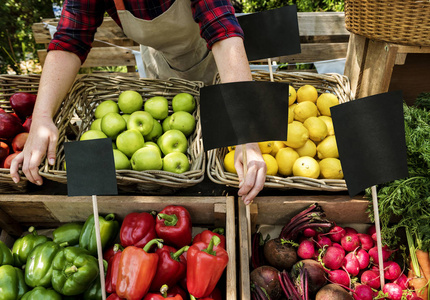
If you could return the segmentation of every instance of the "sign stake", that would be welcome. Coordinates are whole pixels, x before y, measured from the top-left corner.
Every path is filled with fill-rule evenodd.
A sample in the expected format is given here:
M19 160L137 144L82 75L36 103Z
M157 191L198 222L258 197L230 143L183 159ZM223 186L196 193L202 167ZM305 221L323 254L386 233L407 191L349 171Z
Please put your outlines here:
M100 278L102 294L102 300L106 300L105 280L103 259L102 246L100 232L99 214L98 212L97 197L96 195L92 195L92 199L93 209L95 228L96 240L98 256L99 268L100 274Z
M384 275L383 264L382 245L381 232L380 227L379 212L379 208L378 204L377 195L376 184L371 187L373 205L374 211L374 219L377 238L377 249L378 253L379 269L381 288L382 289L384 285Z

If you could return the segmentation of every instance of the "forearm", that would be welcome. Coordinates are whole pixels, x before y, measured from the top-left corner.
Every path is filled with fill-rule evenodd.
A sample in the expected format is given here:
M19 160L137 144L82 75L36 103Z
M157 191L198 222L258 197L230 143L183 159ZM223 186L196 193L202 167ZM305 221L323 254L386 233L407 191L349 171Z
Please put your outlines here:
M218 42L213 45L212 50L218 69L219 75L222 83L241 81L251 81L252 77L242 38L238 37L231 37Z
M44 118L48 118L52 119L73 83L77 73L81 65L81 62L77 55L70 52L62 51L49 51L45 62L39 86L37 99L33 114L33 119Z

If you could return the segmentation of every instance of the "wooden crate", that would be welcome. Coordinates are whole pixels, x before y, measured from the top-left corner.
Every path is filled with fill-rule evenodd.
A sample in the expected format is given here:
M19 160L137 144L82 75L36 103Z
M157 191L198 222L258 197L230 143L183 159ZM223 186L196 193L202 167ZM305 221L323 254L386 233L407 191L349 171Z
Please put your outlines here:
M230 196L222 197L162 197L140 196L98 196L98 203L99 215L105 215L113 212L120 221L129 213L133 212L154 211L159 211L168 205L182 205L190 212L194 226L202 228L225 227L226 246L229 257L226 273L226 300L237 300L236 275L235 219L235 210L234 197ZM93 211L91 197L73 197L49 195L35 195L30 197L25 195L0 195L0 226L3 230L0 238L4 241L10 243L11 236L18 237L30 226L34 226L38 229L47 228L53 228L61 224L74 221L83 222Z
M366 212L369 201L359 196L352 199L347 196L340 196L336 197L330 196L319 195L317 196L288 196L266 197L257 197L250 206L246 207L240 198L238 200L238 221L239 243L238 241L240 265L239 276L238 299L248 300L251 299L250 286L250 252L251 234L255 232L255 225L267 225L272 228L272 232L280 232L280 230L290 219L313 203L317 202L325 211L327 219L334 221L339 225L347 225L356 228L360 231L368 227L370 221ZM272 239L275 236L271 235Z

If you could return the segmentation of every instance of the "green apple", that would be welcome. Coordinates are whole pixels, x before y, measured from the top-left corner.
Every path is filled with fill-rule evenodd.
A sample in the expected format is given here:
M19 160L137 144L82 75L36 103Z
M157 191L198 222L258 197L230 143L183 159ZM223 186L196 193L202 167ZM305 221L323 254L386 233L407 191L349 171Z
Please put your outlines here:
M115 101L111 100L106 100L102 102L96 107L94 115L96 119L100 119L101 118L108 113L112 112L119 113L119 109L118 105Z
M154 96L146 101L144 104L144 111L148 112L152 115L154 119L161 120L165 119L168 115L168 101L165 97L159 96Z
M129 129L127 130L122 132L117 136L116 143L118 149L122 152L129 157L133 157L131 156L139 149L143 147L145 142L143 137L139 131L135 129Z
M93 130L91 129L83 133L81 137L80 136L80 141L98 139L107 138L107 135L101 131L99 130Z
M159 151L161 157L163 155L161 151L161 150L158 145L154 142L148 141L150 142L145 142L144 146L142 147L153 147L153 148L158 150L156 151Z
M163 133L164 132L165 132L171 129L170 126L170 124L169 124L171 116L166 117L163 121L162 124Z
M124 153L117 149L113 149L113 151L115 167L116 170L131 169L131 164L129 159Z
M166 171L175 173L180 174L185 172L189 170L190 168L190 164L188 158L184 153L180 152L172 152L168 154L163 158L163 170Z
M131 163L133 170L141 171L148 170L162 170L163 162L161 156L157 150L152 147L143 147L134 153L131 159Z
M188 146L188 142L186 137L181 131L173 129L166 131L157 141L157 143L161 150L164 155L167 155L168 153L175 152L180 152L185 153L187 150Z
M127 129L127 124L124 119L119 113L111 112L103 116L101 120L101 128L104 133L109 137L110 137L114 140L121 132Z
M155 119L154 118L153 127L150 133L144 136L145 141L149 141L156 142L158 139L163 133L162 125Z
M183 111L179 111L174 113L170 116L170 119L169 124L171 129L176 129L181 131L187 136L191 135L194 131L196 124L195 118L190 113Z
M195 99L191 94L187 93L180 93L176 95L175 95L172 100L172 106L173 112L181 111L185 111L192 114L196 107L196 103Z
M130 114L122 114L122 116L127 123L130 116Z
M101 131L101 119L95 119L91 124L90 129L94 130L98 130Z
M154 119L151 114L145 111L136 111L130 115L129 119L127 122L127 129L136 129L144 136L150 133L152 130L154 122L153 119Z
M141 95L137 92L132 90L128 90L121 93L118 98L118 104L119 108L122 112L126 114L130 114L136 111L141 110L143 103L143 99Z

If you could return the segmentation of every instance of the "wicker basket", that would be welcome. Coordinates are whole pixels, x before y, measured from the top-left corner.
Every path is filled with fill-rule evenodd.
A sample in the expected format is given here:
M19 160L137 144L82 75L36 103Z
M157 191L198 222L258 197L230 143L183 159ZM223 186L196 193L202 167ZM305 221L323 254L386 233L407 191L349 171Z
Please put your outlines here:
M188 150L187 154L190 160L190 170L181 174L155 170L151 171L117 170L116 175L119 190L129 193L138 193L158 195L170 194L180 189L195 185L204 179L205 163L205 156L202 143L200 122L199 93L203 83L176 79L163 80L149 79L141 79L125 77L116 77L101 75L86 75L75 82L55 121L59 130L59 139L57 149L57 157L55 166L50 166L46 160L41 172L42 176L51 180L62 183L67 183L67 176L63 166L65 158L64 145L69 139L65 133L65 129L69 123L75 123L78 127L76 139L77 141L83 133L88 130L94 118L95 107L101 102L108 99L116 101L120 93L127 90L134 90L140 93L145 100L153 96L165 96L168 100L171 113L171 100L177 93L188 92L196 98L197 108L194 114L196 121L196 130L188 139Z
M319 74L307 72L275 72L273 75L275 82L287 82L293 86L296 90L301 86L308 84L313 85L320 93L327 92L335 93L341 103L347 102L353 100L353 95L350 89L349 79L345 76L337 74ZM347 191L346 180L332 179L313 179L304 177L294 176L285 177L268 175L263 188L268 188L281 190L296 189L326 191ZM226 171L223 164L224 158L228 151L227 147L208 151L208 155L207 174L211 181L220 184L238 188L239 182L237 174L231 173ZM270 74L265 71L255 71L252 78L257 81L270 81ZM216 78L215 83L220 81Z
M371 39L405 45L426 46L430 46L430 1L426 0L408 0L402 1L378 0L345 0L345 21L346 29L351 32Z
M37 93L39 85L40 75L0 75L0 108L4 109L7 112L13 112L9 100L10 96L17 92L24 92ZM23 193L27 192L28 181L22 172L20 172L20 182L17 184L14 183L11 178L9 169L0 168L0 193Z

